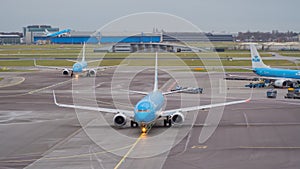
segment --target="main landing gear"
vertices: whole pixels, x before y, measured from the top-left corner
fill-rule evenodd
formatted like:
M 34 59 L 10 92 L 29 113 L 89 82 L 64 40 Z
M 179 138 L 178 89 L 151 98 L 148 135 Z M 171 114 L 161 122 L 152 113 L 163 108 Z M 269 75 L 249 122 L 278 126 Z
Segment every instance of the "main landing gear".
M 168 118 L 164 119 L 164 127 L 171 127 L 172 126 L 172 122 L 170 118 L 171 117 L 166 117 Z

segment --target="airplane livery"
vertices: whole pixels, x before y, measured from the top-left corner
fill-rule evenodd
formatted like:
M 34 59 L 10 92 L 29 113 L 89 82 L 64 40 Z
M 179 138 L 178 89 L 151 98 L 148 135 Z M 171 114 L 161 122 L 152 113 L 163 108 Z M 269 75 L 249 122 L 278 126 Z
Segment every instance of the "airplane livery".
M 279 68 L 272 68 L 264 64 L 254 44 L 252 44 L 250 45 L 251 57 L 252 65 L 252 69 L 254 73 L 260 76 L 265 77 L 268 79 L 272 79 L 275 80 L 273 84 L 277 87 L 285 87 L 293 83 L 299 83 L 300 79 L 300 70 L 281 69 Z
M 164 122 L 164 126 L 170 126 L 173 124 L 182 124 L 184 121 L 184 116 L 181 112 L 186 112 L 222 106 L 230 105 L 248 102 L 251 99 L 221 103 L 190 107 L 174 109 L 170 110 L 162 110 L 163 106 L 165 103 L 165 99 L 164 95 L 178 92 L 179 91 L 169 92 L 161 92 L 158 88 L 158 81 L 157 54 L 156 52 L 155 65 L 155 71 L 154 86 L 153 91 L 149 93 L 136 91 L 138 93 L 146 95 L 135 105 L 133 110 L 127 110 L 113 109 L 97 107 L 92 107 L 75 105 L 71 105 L 58 103 L 56 99 L 55 92 L 53 91 L 54 102 L 57 106 L 62 107 L 73 108 L 85 110 L 89 110 L 102 112 L 111 113 L 115 114 L 113 118 L 114 125 L 118 127 L 124 127 L 129 119 L 132 127 L 140 127 L 142 132 L 144 133 L 148 132 L 152 124 L 156 122 L 157 119 L 163 118 Z
M 85 48 L 86 44 L 84 43 L 82 51 L 83 55 L 81 61 L 69 60 L 67 61 L 75 62 L 72 67 L 72 69 L 68 68 L 59 67 L 51 66 L 44 66 L 38 65 L 36 64 L 36 60 L 34 60 L 34 65 L 39 68 L 54 69 L 62 69 L 62 74 L 64 75 L 68 75 L 70 74 L 72 78 L 74 76 L 72 75 L 77 75 L 84 72 L 87 72 L 87 75 L 90 76 L 95 76 L 97 72 L 97 70 L 101 69 L 105 69 L 107 67 L 102 67 L 88 68 L 88 63 L 91 62 L 95 62 L 100 60 L 94 60 L 87 62 L 85 59 Z

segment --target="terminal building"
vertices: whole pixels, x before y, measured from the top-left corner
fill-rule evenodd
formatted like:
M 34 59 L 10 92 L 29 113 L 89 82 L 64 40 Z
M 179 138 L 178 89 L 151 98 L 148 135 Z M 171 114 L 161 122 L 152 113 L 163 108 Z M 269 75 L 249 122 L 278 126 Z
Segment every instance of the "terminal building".
M 68 36 L 47 38 L 45 34 L 36 34 L 32 39 L 34 43 L 38 43 L 42 41 L 48 41 L 48 43 L 65 44 L 81 44 L 85 42 L 88 43 L 102 43 L 100 44 L 107 43 L 148 43 L 169 42 L 173 43 L 184 42 L 205 42 L 210 41 L 214 42 L 225 41 L 233 41 L 233 36 L 228 34 L 227 35 L 221 34 L 202 33 L 194 32 L 174 32 L 152 33 L 148 33 L 126 34 L 122 34 L 118 33 L 110 34 L 98 32 L 98 33 L 93 32 L 71 31 Z
M 8 33 L 0 32 L 0 44 L 20 44 L 21 42 L 22 37 L 23 37 L 22 33 L 14 32 Z
M 59 28 L 53 28 L 49 25 L 30 25 L 26 27 L 23 27 L 24 42 L 27 44 L 38 43 L 35 41 L 35 37 L 40 36 L 46 36 L 45 31 L 46 33 L 46 30 L 50 32 L 55 32 L 59 31 Z

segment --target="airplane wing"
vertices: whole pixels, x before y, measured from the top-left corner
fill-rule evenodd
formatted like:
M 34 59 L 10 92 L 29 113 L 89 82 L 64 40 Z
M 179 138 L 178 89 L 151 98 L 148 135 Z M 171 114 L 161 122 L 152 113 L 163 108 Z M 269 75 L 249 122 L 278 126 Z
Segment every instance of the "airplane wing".
M 150 93 L 141 91 L 129 90 L 122 90 L 127 92 L 134 93 L 143 95 L 147 95 Z
M 134 115 L 133 111 L 124 110 L 116 109 L 103 108 L 97 107 L 80 106 L 74 105 L 63 104 L 57 103 L 57 102 L 54 90 L 53 91 L 54 102 L 57 106 L 62 107 L 78 109 L 87 110 L 103 112 L 116 114 L 118 113 L 122 113 L 126 116 L 131 118 L 135 116 Z
M 170 110 L 162 111 L 161 116 L 163 117 L 170 116 L 177 112 L 186 112 L 198 110 L 208 109 L 210 108 L 223 106 L 236 104 L 248 102 L 250 101 L 250 97 L 249 99 L 236 101 L 221 103 L 212 104 L 199 106 L 190 107 L 184 108 L 174 109 Z
M 72 68 L 61 67 L 51 66 L 46 66 L 38 65 L 37 66 L 36 61 L 34 58 L 34 66 L 39 68 L 50 69 L 59 69 L 64 70 L 62 69 L 67 69 L 71 71 L 72 71 Z

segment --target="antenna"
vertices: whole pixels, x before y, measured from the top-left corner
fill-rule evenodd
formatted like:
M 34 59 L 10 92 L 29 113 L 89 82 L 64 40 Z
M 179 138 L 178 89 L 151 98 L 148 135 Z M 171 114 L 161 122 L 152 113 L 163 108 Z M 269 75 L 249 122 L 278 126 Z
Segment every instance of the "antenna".
M 158 89 L 158 69 L 157 71 L 158 67 L 158 61 L 157 63 L 158 55 L 156 51 L 155 65 L 155 73 L 154 86 L 154 90 L 152 91 L 157 91 Z

